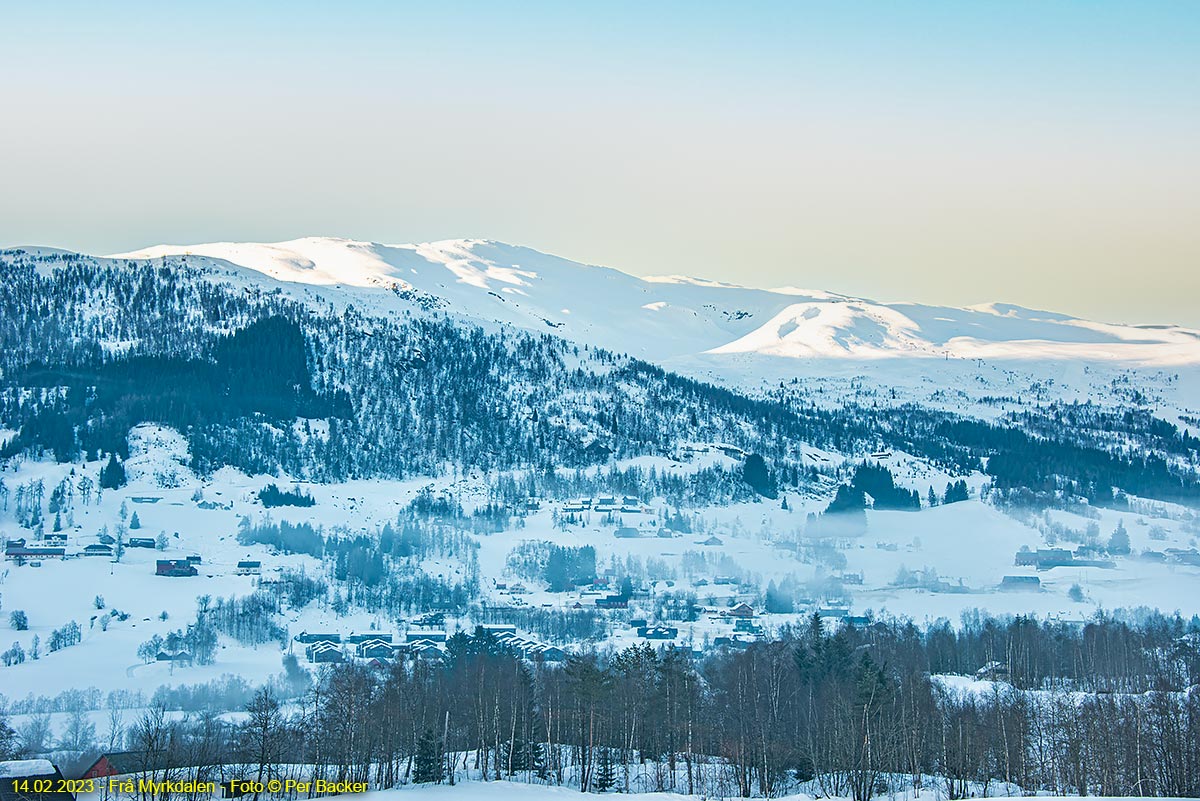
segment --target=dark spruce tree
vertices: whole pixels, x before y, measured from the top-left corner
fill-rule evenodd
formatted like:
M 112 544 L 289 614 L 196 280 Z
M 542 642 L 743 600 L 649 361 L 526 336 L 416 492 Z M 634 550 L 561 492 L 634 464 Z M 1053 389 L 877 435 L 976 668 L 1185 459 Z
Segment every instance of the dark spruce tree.
M 772 499 L 777 497 L 777 486 L 775 478 L 763 457 L 755 452 L 746 457 L 743 469 L 743 479 L 755 492 L 764 497 Z
M 420 784 L 429 783 L 441 783 L 445 777 L 444 764 L 444 757 L 442 745 L 432 730 L 427 728 L 422 734 L 418 740 L 413 769 L 413 781 Z
M 118 460 L 115 454 L 110 454 L 109 462 L 101 469 L 99 476 L 99 486 L 104 489 L 117 489 L 124 486 L 127 481 L 126 473 L 124 467 Z

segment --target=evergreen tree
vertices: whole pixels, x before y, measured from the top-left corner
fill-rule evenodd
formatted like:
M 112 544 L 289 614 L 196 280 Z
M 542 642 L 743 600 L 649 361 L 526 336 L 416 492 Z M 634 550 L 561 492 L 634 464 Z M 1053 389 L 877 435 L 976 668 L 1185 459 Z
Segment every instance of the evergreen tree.
M 427 728 L 422 734 L 418 741 L 413 770 L 413 783 L 441 783 L 444 777 L 444 756 L 441 743 L 432 730 Z
M 612 749 L 605 747 L 600 749 L 594 786 L 598 792 L 605 792 L 615 786 L 617 777 L 615 760 L 612 753 Z
M 757 454 L 751 454 L 746 458 L 743 468 L 743 480 L 761 496 L 773 499 L 777 496 L 777 486 L 775 478 L 761 455 Z
M 110 454 L 110 458 L 107 464 L 101 469 L 99 477 L 99 484 L 102 489 L 117 489 L 125 485 L 127 480 L 125 469 L 117 459 L 116 454 Z
M 1110 538 L 1108 545 L 1108 552 L 1115 555 L 1128 555 L 1131 551 L 1131 544 L 1129 535 L 1124 525 L 1123 520 L 1119 520 L 1118 524 Z
M 129 523 L 129 528 L 132 530 L 141 528 L 141 523 L 138 515 L 136 511 L 133 513 Z

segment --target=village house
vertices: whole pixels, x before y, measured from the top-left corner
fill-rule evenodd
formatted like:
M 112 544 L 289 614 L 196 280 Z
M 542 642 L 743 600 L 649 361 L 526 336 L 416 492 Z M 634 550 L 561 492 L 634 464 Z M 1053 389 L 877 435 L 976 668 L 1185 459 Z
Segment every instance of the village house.
M 131 537 L 126 543 L 126 547 L 133 548 L 139 548 L 154 549 L 156 545 L 154 538 L 136 537 Z
M 156 575 L 170 577 L 187 577 L 199 575 L 197 569 L 185 559 L 164 559 L 156 561 Z
M 1009 670 L 1003 663 L 996 661 L 991 661 L 975 672 L 975 678 L 980 680 L 995 681 L 1007 681 L 1009 677 Z
M 595 601 L 595 607 L 606 609 L 623 609 L 628 608 L 628 597 L 621 595 L 608 595 L 603 598 L 600 598 Z
M 643 639 L 654 640 L 670 640 L 675 639 L 678 635 L 678 630 L 676 627 L 660 625 L 638 628 L 638 636 Z
M 998 589 L 1005 591 L 1037 591 L 1041 589 L 1041 583 L 1039 578 L 1035 576 L 1027 576 L 1007 575 L 1003 577 Z
M 242 576 L 261 575 L 262 569 L 262 565 L 261 561 L 255 560 L 240 560 L 236 566 L 236 574 Z
M 306 632 L 302 632 L 294 637 L 295 641 L 304 644 L 313 644 L 321 642 L 334 643 L 341 643 L 341 635 L 334 633 L 323 633 L 310 634 Z
M 1075 554 L 1068 549 L 1056 548 L 1032 550 L 1026 550 L 1017 552 L 1014 561 L 1015 566 L 1033 566 L 1042 571 L 1056 567 L 1069 566 L 1076 564 Z
M 615 512 L 619 510 L 620 506 L 616 498 L 611 496 L 599 498 L 593 508 L 598 512 Z
M 749 603 L 741 602 L 727 610 L 727 615 L 731 617 L 742 618 L 753 618 L 755 614 L 753 607 Z
M 306 655 L 309 661 L 313 663 L 339 663 L 344 661 L 344 655 L 339 646 L 331 642 L 321 641 L 308 646 L 306 649 Z
M 111 557 L 113 554 L 113 548 L 109 545 L 99 543 L 95 543 L 84 546 L 83 553 L 84 556 L 106 556 Z
M 0 801 L 74 801 L 75 795 L 62 789 L 64 778 L 57 766 L 45 759 L 0 760 Z M 17 792 L 15 785 L 16 780 L 28 781 L 31 787 L 49 787 L 43 791 Z
M 358 643 L 356 651 L 359 658 L 370 659 L 391 659 L 394 654 L 394 647 L 390 640 L 376 639 L 371 639 Z
M 65 557 L 65 547 L 51 547 L 35 545 L 25 545 L 23 546 L 6 547 L 4 558 L 22 563 L 27 560 L 54 559 L 61 559 Z

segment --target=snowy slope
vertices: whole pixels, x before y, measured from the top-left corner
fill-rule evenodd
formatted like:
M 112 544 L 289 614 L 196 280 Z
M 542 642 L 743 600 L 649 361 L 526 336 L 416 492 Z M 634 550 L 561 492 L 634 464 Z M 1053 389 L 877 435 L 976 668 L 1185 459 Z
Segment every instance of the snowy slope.
M 673 276 L 643 279 L 608 268 L 583 265 L 530 249 L 486 240 L 457 240 L 411 245 L 388 245 L 329 238 L 307 238 L 272 244 L 219 243 L 184 246 L 163 245 L 119 256 L 128 259 L 190 254 L 212 257 L 253 269 L 273 278 L 356 294 L 393 288 L 413 288 L 446 299 L 451 310 L 480 319 L 506 322 L 659 361 L 688 355 L 750 353 L 797 358 L 879 358 L 905 356 L 1016 359 L 1062 359 L 1108 361 L 1149 366 L 1200 365 L 1200 332 L 1175 326 L 1135 326 L 1098 323 L 1006 304 L 990 304 L 964 309 L 905 303 L 888 304 L 819 291 L 790 288 L 763 290 Z
M 487 240 L 457 240 L 411 245 L 388 245 L 331 238 L 307 238 L 273 244 L 231 243 L 156 246 L 118 258 L 184 257 L 190 264 L 235 273 L 247 284 L 267 285 L 304 299 L 382 316 L 438 311 L 489 327 L 510 325 L 636 356 L 679 373 L 759 394 L 796 380 L 803 380 L 808 402 L 834 407 L 847 402 L 886 404 L 913 402 L 986 418 L 1050 400 L 1120 404 L 1123 388 L 1133 387 L 1159 417 L 1186 427 L 1200 414 L 1200 331 L 1169 325 L 1116 325 L 1000 303 L 958 308 L 906 303 L 888 303 L 793 287 L 766 290 L 677 276 L 638 278 L 614 269 L 584 265 L 538 251 Z

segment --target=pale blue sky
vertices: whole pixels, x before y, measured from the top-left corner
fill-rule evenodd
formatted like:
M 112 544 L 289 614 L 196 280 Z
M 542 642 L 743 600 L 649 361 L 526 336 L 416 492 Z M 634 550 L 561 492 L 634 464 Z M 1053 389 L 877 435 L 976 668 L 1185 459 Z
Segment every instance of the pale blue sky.
M 874 297 L 964 304 L 1000 299 L 1114 320 L 1200 322 L 1200 4 L 1143 2 L 515 3 L 45 3 L 0 1 L 0 244 L 49 244 L 103 254 L 163 242 L 285 239 L 314 233 L 393 242 L 468 236 L 505 240 L 642 274 L 684 273 L 751 284 L 822 287 Z

